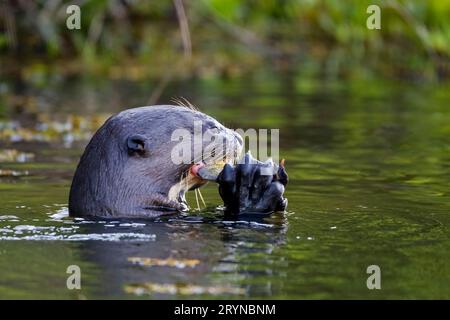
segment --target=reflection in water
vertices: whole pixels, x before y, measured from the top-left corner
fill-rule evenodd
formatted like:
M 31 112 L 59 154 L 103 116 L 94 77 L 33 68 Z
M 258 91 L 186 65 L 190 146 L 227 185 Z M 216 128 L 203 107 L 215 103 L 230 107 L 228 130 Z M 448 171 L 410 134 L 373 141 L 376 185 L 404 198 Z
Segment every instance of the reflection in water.
M 270 285 L 270 280 L 263 284 L 242 286 L 241 280 L 262 270 L 242 268 L 247 262 L 242 260 L 243 256 L 250 254 L 263 256 L 266 261 L 276 267 L 270 256 L 271 252 L 285 241 L 286 223 L 283 218 L 276 219 L 269 224 L 240 221 L 224 221 L 219 218 L 205 220 L 201 217 L 190 217 L 148 222 L 143 226 L 138 228 L 140 233 L 150 233 L 155 236 L 155 241 L 127 241 L 113 242 L 88 241 L 80 244 L 79 250 L 83 260 L 93 262 L 101 272 L 101 282 L 106 284 L 98 289 L 101 296 L 120 296 L 125 291 L 135 294 L 149 294 L 153 297 L 166 298 L 171 295 L 177 296 L 209 294 L 227 296 L 257 294 L 262 295 L 271 294 L 266 290 Z M 161 266 L 136 264 L 130 261 L 131 257 L 148 258 L 160 261 L 171 259 L 178 261 L 199 261 L 191 267 L 181 267 L 175 263 Z M 84 224 L 79 231 L 88 234 L 97 234 L 103 232 L 105 225 L 97 224 Z M 135 227 L 119 227 L 123 220 L 115 232 L 136 232 Z M 277 272 L 269 268 L 265 268 L 264 272 Z M 220 275 L 218 279 L 212 280 L 216 275 Z M 252 263 L 258 262 L 252 259 Z
M 270 295 L 270 281 L 252 285 L 242 285 L 242 280 L 258 273 L 271 274 L 276 271 L 277 262 L 270 256 L 275 248 L 285 243 L 287 224 L 286 218 L 281 214 L 272 218 L 258 221 L 252 220 L 226 220 L 216 213 L 211 212 L 208 217 L 202 216 L 182 215 L 152 220 L 129 220 L 125 219 L 109 220 L 88 220 L 81 218 L 72 219 L 67 216 L 67 209 L 63 208 L 56 213 L 50 215 L 46 222 L 53 222 L 48 226 L 41 226 L 41 221 L 21 221 L 17 216 L 1 216 L 2 222 L 9 223 L 0 230 L 0 240 L 69 241 L 78 242 L 76 253 L 84 262 L 99 271 L 95 281 L 96 285 L 95 294 L 104 297 L 121 296 L 125 293 L 136 295 L 147 295 L 160 298 L 195 295 L 219 295 L 223 296 L 262 295 Z M 264 261 L 241 261 L 248 255 L 264 257 Z M 260 263 L 269 263 L 271 267 L 260 270 L 256 267 Z M 210 281 L 216 274 L 221 276 L 215 281 Z

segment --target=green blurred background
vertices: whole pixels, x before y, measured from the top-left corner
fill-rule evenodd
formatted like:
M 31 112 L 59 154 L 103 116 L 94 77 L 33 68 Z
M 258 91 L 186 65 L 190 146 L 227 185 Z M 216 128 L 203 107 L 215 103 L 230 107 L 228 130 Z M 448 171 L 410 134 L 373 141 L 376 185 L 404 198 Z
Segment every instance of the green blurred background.
M 409 80 L 440 80 L 449 78 L 450 34 L 450 2 L 438 0 L 422 1 L 375 1 L 286 0 L 241 1 L 237 0 L 161 1 L 58 1 L 2 1 L 0 20 L 0 51 L 3 73 L 10 74 L 20 72 L 25 79 L 36 77 L 45 78 L 57 73 L 64 76 L 93 74 L 115 79 L 120 78 L 137 79 L 166 77 L 169 72 L 173 78 L 187 79 L 194 77 L 234 77 L 253 72 L 259 68 L 269 65 L 276 70 L 300 72 L 307 75 L 331 78 L 395 78 Z M 371 4 L 379 5 L 382 11 L 381 30 L 370 30 L 366 28 L 367 8 Z M 81 9 L 81 30 L 68 30 L 66 26 L 68 4 L 78 4 Z

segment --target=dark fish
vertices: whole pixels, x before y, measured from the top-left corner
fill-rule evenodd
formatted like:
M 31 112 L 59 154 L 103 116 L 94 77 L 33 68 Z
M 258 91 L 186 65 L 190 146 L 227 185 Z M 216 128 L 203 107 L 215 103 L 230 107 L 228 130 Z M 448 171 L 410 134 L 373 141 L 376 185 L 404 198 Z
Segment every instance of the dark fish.
M 250 152 L 247 152 L 242 161 L 235 166 L 226 164 L 218 174 L 210 168 L 206 167 L 199 169 L 198 173 L 200 177 L 206 180 L 215 181 L 219 184 L 219 192 L 224 202 L 226 208 L 225 213 L 232 215 L 251 215 L 266 216 L 276 211 L 284 211 L 287 206 L 287 199 L 283 197 L 284 191 L 288 181 L 288 177 L 284 165 L 284 159 L 280 161 L 280 165 L 275 165 L 271 159 L 264 162 L 259 161 L 253 158 Z

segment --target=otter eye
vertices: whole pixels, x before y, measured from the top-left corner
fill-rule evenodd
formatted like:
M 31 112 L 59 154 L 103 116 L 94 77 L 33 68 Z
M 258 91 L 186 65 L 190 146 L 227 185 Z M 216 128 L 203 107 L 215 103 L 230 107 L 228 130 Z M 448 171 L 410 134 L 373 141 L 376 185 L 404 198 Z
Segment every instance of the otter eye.
M 142 155 L 145 153 L 145 137 L 144 137 L 140 135 L 134 135 L 127 138 L 127 145 L 128 153 L 131 155 L 135 153 Z

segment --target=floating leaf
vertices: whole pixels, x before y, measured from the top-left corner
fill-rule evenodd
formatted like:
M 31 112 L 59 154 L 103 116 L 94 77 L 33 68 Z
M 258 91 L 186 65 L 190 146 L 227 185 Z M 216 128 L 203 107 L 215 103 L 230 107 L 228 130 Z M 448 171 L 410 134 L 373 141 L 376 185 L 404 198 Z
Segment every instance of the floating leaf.
M 130 294 L 141 295 L 147 294 L 149 295 L 153 293 L 189 295 L 202 294 L 218 295 L 225 294 L 238 295 L 242 295 L 246 293 L 243 288 L 226 286 L 202 286 L 187 284 L 160 284 L 148 282 L 147 283 L 126 285 L 124 288 L 125 292 Z
M 22 171 L 8 170 L 0 169 L 0 177 L 14 177 L 25 176 L 29 174 L 29 172 L 27 171 Z
M 182 269 L 186 267 L 190 267 L 192 268 L 201 262 L 196 259 L 177 259 L 173 258 L 161 259 L 157 258 L 139 257 L 129 257 L 128 260 L 134 264 L 145 266 L 163 266 L 174 267 Z
M 34 154 L 33 153 L 29 153 L 21 152 L 15 149 L 3 149 L 5 150 L 0 150 L 0 162 L 27 162 L 33 159 L 34 158 Z

